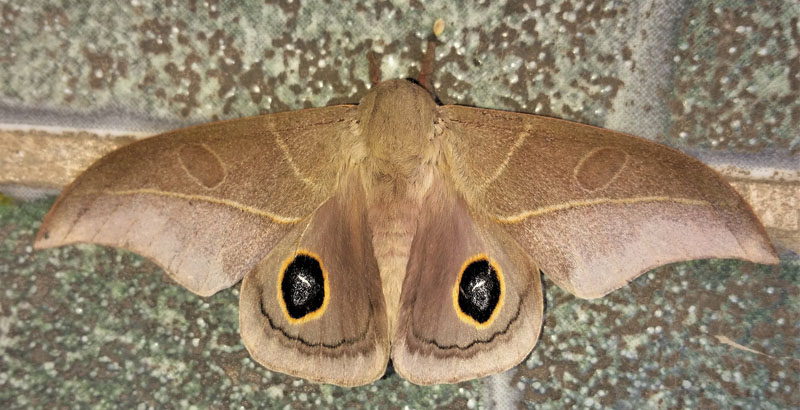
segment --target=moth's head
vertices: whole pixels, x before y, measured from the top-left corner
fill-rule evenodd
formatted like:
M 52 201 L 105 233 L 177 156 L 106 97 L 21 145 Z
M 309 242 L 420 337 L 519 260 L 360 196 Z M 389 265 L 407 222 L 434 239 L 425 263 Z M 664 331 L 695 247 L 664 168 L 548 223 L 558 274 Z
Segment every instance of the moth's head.
M 434 130 L 434 123 L 438 116 L 437 105 L 429 92 L 417 84 L 406 80 L 388 80 L 375 85 L 362 99 L 359 106 L 359 121 L 363 135 L 365 136 L 372 155 L 378 158 L 388 158 L 402 159 L 409 157 L 419 157 L 423 148 L 429 146 Z

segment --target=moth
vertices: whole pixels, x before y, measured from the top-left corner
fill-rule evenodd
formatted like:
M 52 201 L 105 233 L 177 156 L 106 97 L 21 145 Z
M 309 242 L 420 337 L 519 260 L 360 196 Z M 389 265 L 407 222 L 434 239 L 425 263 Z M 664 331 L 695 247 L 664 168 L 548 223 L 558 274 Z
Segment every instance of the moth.
M 699 258 L 735 258 L 772 265 L 778 260 L 762 226 L 745 201 L 713 170 L 681 152 L 638 137 L 558 119 L 525 114 L 436 103 L 426 89 L 404 79 L 376 83 L 357 105 L 330 106 L 212 123 L 169 132 L 124 146 L 99 160 L 67 187 L 46 216 L 35 241 L 37 249 L 86 242 L 126 248 L 154 260 L 177 282 L 198 295 L 209 296 L 242 280 L 240 299 L 240 328 L 243 342 L 253 358 L 269 369 L 316 381 L 347 386 L 367 384 L 383 376 L 390 357 L 398 374 L 416 384 L 452 383 L 504 371 L 521 362 L 536 344 L 544 316 L 540 270 L 560 287 L 581 298 L 599 298 L 658 265 Z

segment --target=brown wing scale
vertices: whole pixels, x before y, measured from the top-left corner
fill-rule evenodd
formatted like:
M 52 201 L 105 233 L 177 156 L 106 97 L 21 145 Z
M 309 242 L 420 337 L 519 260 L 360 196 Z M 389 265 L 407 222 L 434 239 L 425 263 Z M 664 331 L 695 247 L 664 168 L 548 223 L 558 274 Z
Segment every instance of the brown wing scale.
M 348 386 L 370 383 L 383 375 L 389 358 L 389 345 L 386 314 L 379 272 L 371 243 L 371 235 L 367 222 L 364 191 L 355 174 L 345 178 L 347 184 L 316 211 L 306 223 L 297 225 L 243 280 L 240 299 L 240 326 L 243 340 L 253 358 L 268 368 L 312 380 Z M 291 294 L 283 295 L 284 278 L 291 263 L 299 255 L 306 259 L 316 259 L 315 267 L 321 271 L 317 279 L 325 284 L 318 287 L 323 295 L 310 309 L 294 311 L 286 306 L 292 304 Z M 307 276 L 298 280 L 301 287 L 314 279 Z M 302 292 L 294 297 L 306 297 Z
M 239 281 L 292 226 L 307 216 L 329 196 L 341 166 L 340 148 L 354 114 L 352 106 L 336 106 L 213 123 L 174 131 L 133 143 L 109 154 L 90 167 L 66 189 L 46 217 L 34 243 L 38 249 L 80 242 L 89 242 L 126 248 L 155 260 L 179 283 L 201 295 L 210 295 Z
M 528 255 L 504 232 L 492 222 L 471 213 L 463 199 L 448 186 L 446 180 L 438 178 L 424 200 L 418 228 L 411 249 L 407 272 L 403 287 L 398 324 L 392 343 L 392 357 L 396 370 L 405 378 L 417 384 L 452 383 L 507 370 L 522 361 L 536 343 L 542 322 L 543 301 L 539 270 Z M 485 270 L 495 272 L 469 285 L 479 287 L 494 276 L 497 284 L 487 292 L 498 296 L 493 302 L 478 295 L 478 304 L 485 303 L 488 308 L 484 317 L 462 304 L 458 294 L 470 292 L 462 286 L 467 271 L 473 262 L 483 262 Z
M 777 258 L 761 224 L 741 197 L 711 169 L 679 151 L 633 136 L 572 122 L 537 116 L 456 106 L 441 107 L 447 126 L 450 155 L 454 162 L 456 184 L 473 206 L 484 210 L 530 254 L 544 272 L 560 286 L 580 297 L 589 298 L 599 297 L 620 287 L 647 270 L 671 262 L 702 258 L 736 258 L 762 263 L 777 263 Z

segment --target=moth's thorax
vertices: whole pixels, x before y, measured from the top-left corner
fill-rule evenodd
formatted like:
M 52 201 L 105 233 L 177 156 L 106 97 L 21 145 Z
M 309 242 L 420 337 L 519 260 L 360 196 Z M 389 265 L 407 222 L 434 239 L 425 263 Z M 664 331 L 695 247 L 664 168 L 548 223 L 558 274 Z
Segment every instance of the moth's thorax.
M 407 179 L 418 173 L 417 168 L 437 157 L 435 124 L 438 119 L 437 106 L 429 93 L 420 86 L 404 80 L 391 80 L 376 85 L 361 101 L 359 108 L 359 126 L 368 150 L 368 160 L 372 163 L 372 167 L 390 177 Z

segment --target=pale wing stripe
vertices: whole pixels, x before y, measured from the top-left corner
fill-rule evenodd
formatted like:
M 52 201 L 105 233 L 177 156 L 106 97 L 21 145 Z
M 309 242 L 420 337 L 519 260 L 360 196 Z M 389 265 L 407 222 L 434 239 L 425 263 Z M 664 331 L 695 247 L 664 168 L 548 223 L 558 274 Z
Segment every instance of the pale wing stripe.
M 506 169 L 511 159 L 515 153 L 524 142 L 529 135 L 527 132 L 521 132 L 518 136 L 514 144 L 512 145 L 502 163 L 498 167 L 490 178 L 479 186 L 479 190 L 483 190 L 497 179 Z
M 300 180 L 307 185 L 314 187 L 317 185 L 310 179 L 304 176 L 301 171 L 297 167 L 289 151 L 289 148 L 279 135 L 276 135 L 275 142 L 280 147 L 284 154 L 284 157 L 296 176 Z
M 302 218 L 298 217 L 288 217 L 279 215 L 271 212 L 256 208 L 234 201 L 201 195 L 192 195 L 173 192 L 162 191 L 153 189 L 133 189 L 131 190 L 112 190 L 92 191 L 95 193 L 101 193 L 120 196 L 124 195 L 147 194 L 176 198 L 201 201 L 228 206 L 242 211 L 263 217 L 267 217 L 277 223 L 288 224 L 299 222 Z
M 708 201 L 683 198 L 674 198 L 666 196 L 650 196 L 648 197 L 638 197 L 617 199 L 605 198 L 598 198 L 586 200 L 573 201 L 542 207 L 532 210 L 525 211 L 512 216 L 492 216 L 495 221 L 501 223 L 518 223 L 528 218 L 540 216 L 546 214 L 569 209 L 599 205 L 614 204 L 630 204 L 654 202 L 671 202 L 684 205 L 705 206 L 712 206 Z

